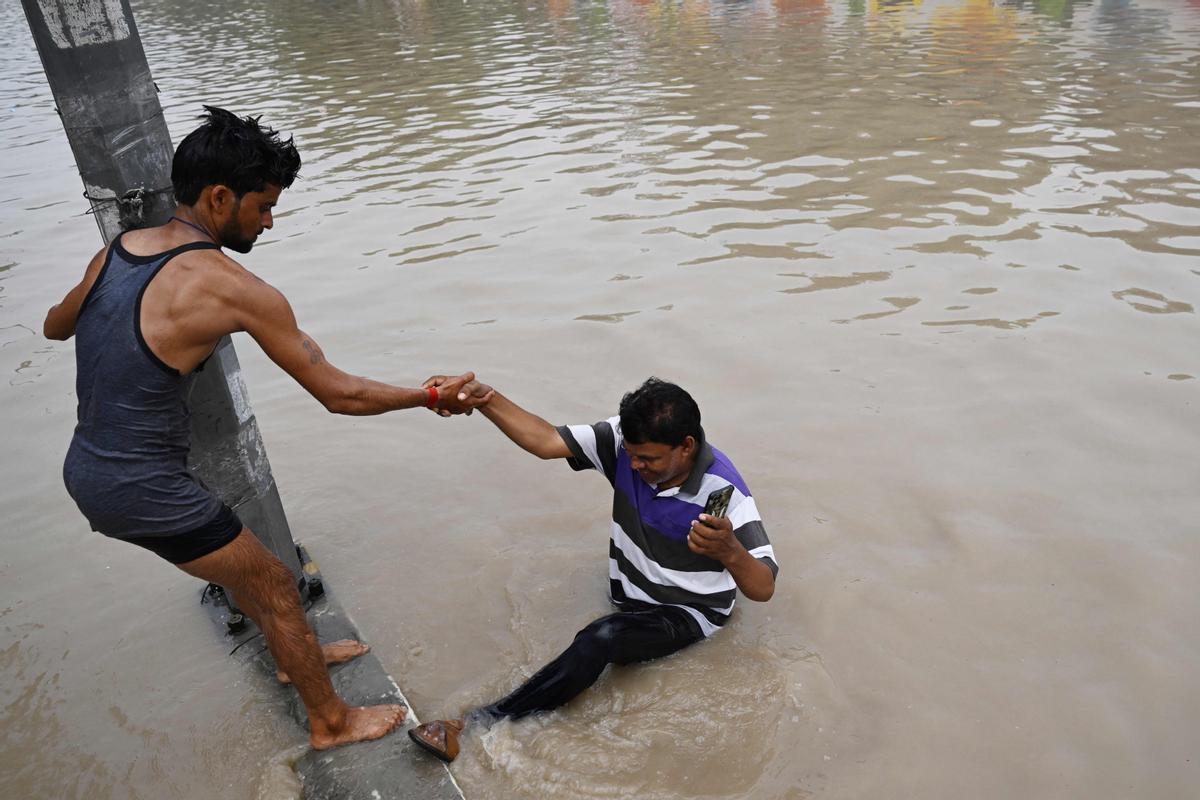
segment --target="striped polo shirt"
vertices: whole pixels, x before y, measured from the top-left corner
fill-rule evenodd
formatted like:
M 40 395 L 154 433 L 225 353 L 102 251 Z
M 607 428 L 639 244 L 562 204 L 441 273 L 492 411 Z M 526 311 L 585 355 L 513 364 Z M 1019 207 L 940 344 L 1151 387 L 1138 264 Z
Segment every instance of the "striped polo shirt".
M 710 493 L 732 484 L 734 489 L 727 514 L 739 542 L 777 575 L 778 566 L 754 500 L 744 480 L 724 454 L 709 445 L 701 432 L 700 448 L 691 473 L 681 486 L 659 491 L 639 476 L 624 448 L 618 416 L 594 424 L 563 426 L 556 428 L 573 455 L 568 462 L 574 470 L 595 469 L 605 474 L 614 489 L 609 558 L 610 594 L 617 606 L 628 600 L 679 607 L 690 613 L 706 636 L 713 634 L 728 620 L 735 602 L 736 582 L 721 562 L 690 551 L 687 541 L 692 522 L 701 514 Z

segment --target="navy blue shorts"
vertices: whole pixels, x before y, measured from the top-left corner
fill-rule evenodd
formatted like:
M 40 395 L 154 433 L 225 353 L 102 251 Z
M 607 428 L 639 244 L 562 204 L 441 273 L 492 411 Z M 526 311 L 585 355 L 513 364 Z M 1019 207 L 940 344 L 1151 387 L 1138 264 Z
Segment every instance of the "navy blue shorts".
M 212 521 L 185 533 L 165 536 L 149 536 L 123 537 L 119 540 L 143 547 L 175 565 L 183 564 L 214 552 L 234 540 L 241 532 L 243 525 L 239 517 L 226 505 L 222 504 L 220 512 Z

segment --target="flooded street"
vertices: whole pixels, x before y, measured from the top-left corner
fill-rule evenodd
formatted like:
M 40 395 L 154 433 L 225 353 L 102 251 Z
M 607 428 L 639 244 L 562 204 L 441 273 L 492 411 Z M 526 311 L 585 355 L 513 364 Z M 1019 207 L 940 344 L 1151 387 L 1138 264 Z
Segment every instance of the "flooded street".
M 473 737 L 452 770 L 469 800 L 912 798 L 1184 798 L 1200 788 L 1200 493 L 1200 3 L 1183 0 L 797 0 L 642 2 L 366 0 L 333 3 L 136 0 L 134 10 L 174 140 L 191 130 L 203 102 L 254 115 L 294 136 L 305 164 L 258 247 L 241 261 L 289 296 L 302 326 L 341 369 L 410 386 L 437 372 L 469 369 L 551 423 L 588 423 L 614 414 L 621 395 L 653 373 L 680 383 L 698 399 L 709 438 L 735 461 L 752 489 L 782 568 L 771 603 L 739 602 L 731 625 L 710 640 L 657 664 L 614 670 L 567 708 Z M 73 343 L 41 338 L 43 315 L 74 284 L 101 243 L 18 0 L 0 0 L 0 499 L 0 785 L 10 798 L 295 798 L 286 765 L 308 738 L 272 700 L 267 679 L 242 668 L 199 605 L 201 585 L 146 552 L 93 534 L 64 491 L 60 470 L 75 420 Z M 424 720 L 505 695 L 606 609 L 609 489 L 604 478 L 526 456 L 479 415 L 447 421 L 417 410 L 364 419 L 329 415 L 244 337 L 234 338 L 292 529 Z

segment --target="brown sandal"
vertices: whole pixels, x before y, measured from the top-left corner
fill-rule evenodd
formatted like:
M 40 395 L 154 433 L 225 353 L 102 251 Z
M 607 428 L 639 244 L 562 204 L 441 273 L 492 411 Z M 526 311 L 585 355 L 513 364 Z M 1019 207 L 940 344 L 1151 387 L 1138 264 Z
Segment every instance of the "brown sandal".
M 464 728 L 464 722 L 460 720 L 437 720 L 422 724 L 409 730 L 408 734 L 414 743 L 445 762 L 452 762 L 459 753 L 459 736 Z

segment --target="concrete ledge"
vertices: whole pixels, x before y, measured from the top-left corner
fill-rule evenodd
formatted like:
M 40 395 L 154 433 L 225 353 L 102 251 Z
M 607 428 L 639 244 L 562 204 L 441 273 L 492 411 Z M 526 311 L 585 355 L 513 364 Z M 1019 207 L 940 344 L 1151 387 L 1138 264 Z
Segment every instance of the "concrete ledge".
M 310 750 L 294 764 L 303 786 L 303 800 L 464 800 L 446 765 L 416 747 L 405 732 L 420 722 L 397 684 L 372 652 L 351 661 L 329 668 L 333 684 L 339 695 L 352 706 L 399 702 L 410 709 L 403 726 L 380 740 L 341 747 L 321 752 Z M 304 595 L 308 586 L 322 586 L 324 593 L 316 598 L 305 597 L 309 622 L 322 643 L 350 637 L 369 644 L 326 586 L 304 552 L 300 554 L 307 580 Z M 235 657 L 274 678 L 276 668 L 255 625 L 247 619 L 235 635 Z M 300 726 L 308 730 L 306 713 L 294 689 L 280 686 L 279 698 Z M 213 615 L 224 630 L 228 630 L 232 612 L 222 593 L 211 590 L 206 593 Z

